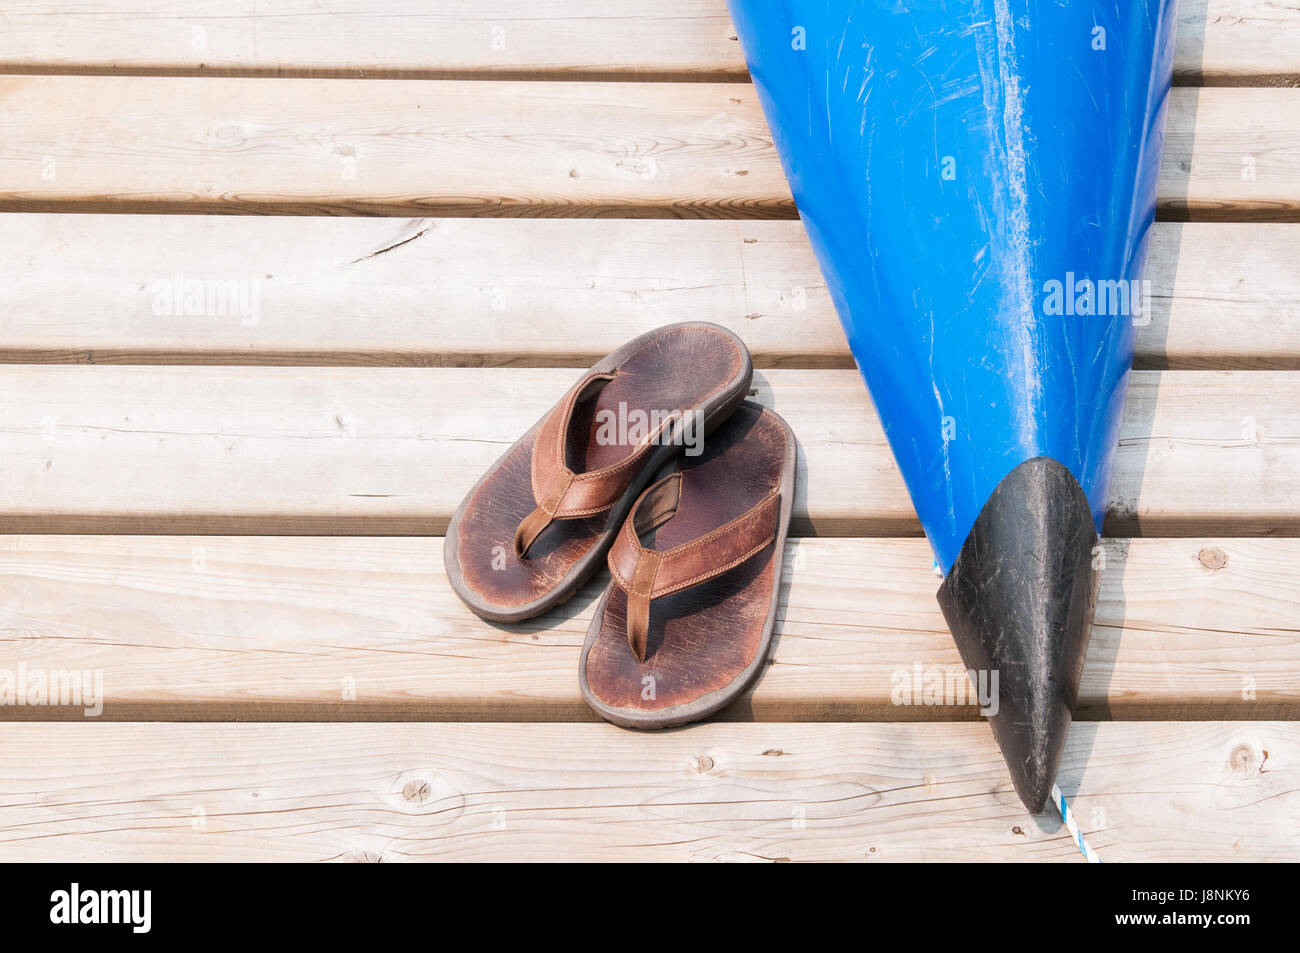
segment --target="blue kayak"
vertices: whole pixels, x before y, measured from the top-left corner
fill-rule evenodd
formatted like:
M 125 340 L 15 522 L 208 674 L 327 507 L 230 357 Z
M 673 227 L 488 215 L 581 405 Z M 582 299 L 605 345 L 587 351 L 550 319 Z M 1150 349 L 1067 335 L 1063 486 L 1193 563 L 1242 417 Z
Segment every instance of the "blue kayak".
M 837 2 L 830 0 L 731 0 L 731 13 L 799 211 L 846 334 L 944 578 L 938 599 L 968 668 L 998 673 L 998 711 L 989 717 L 1019 794 L 1030 811 L 1042 810 L 1059 762 L 1090 628 L 1099 566 L 1097 551 L 1137 327 L 1148 321 L 1149 294 L 1143 276 L 1152 221 L 1173 55 L 1175 0 L 1130 0 L 1120 3 L 1008 0 Z

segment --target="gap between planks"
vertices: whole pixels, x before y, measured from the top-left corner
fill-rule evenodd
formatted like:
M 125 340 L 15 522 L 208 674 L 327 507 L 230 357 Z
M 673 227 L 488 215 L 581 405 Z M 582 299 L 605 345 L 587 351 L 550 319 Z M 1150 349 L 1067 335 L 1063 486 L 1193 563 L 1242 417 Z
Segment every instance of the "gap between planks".
M 0 76 L 0 211 L 496 216 L 509 217 L 794 218 L 794 204 L 754 90 L 747 84 L 667 84 L 31 76 Z M 1158 214 L 1169 219 L 1288 221 L 1300 217 L 1300 89 L 1176 89 L 1171 93 L 1158 192 Z
M 0 536 L 0 634 L 8 671 L 99 673 L 104 720 L 595 721 L 579 694 L 577 665 L 596 599 L 609 578 L 601 572 L 570 603 L 527 623 L 504 626 L 483 622 L 461 604 L 446 581 L 439 538 L 133 537 Z M 1085 720 L 1296 719 L 1300 714 L 1300 594 L 1291 568 L 1300 560 L 1300 539 L 1136 539 L 1106 541 L 1100 555 L 1102 583 L 1075 715 Z M 778 628 L 770 663 L 755 687 L 718 717 L 738 721 L 975 720 L 979 706 L 956 675 L 965 671 L 934 598 L 938 586 L 925 540 L 804 539 L 788 545 Z M 86 705 L 0 707 L 0 720 L 80 720 Z M 916 698 L 900 694 L 918 678 Z
M 853 367 L 851 354 L 800 222 L 313 218 L 286 217 L 18 214 L 5 218 L 0 257 L 13 264 L 0 289 L 0 363 L 369 365 L 376 366 L 588 366 L 632 337 L 675 320 L 711 320 L 744 338 L 758 367 Z M 1135 366 L 1158 369 L 1300 369 L 1300 280 L 1293 265 L 1300 225 L 1160 223 L 1153 228 L 1149 269 L 1151 306 L 1137 330 Z M 199 288 L 200 306 L 186 314 L 186 295 Z
M 471 6 L 451 0 L 334 0 L 326 11 L 308 0 L 281 0 L 237 16 L 214 0 L 100 0 L 93 11 L 61 0 L 9 0 L 0 41 L 0 72 L 233 76 L 323 76 L 445 79 L 449 78 L 719 81 L 747 79 L 746 65 L 724 0 L 622 0 L 617 5 L 581 0 L 533 0 L 522 17 L 520 0 L 479 0 Z M 1300 7 L 1278 0 L 1180 0 L 1174 59 L 1174 82 L 1192 85 L 1284 85 L 1300 82 Z
M 604 725 L 0 725 L 0 860 L 307 861 L 495 860 L 900 861 L 1038 860 L 1083 863 L 1077 847 L 1055 814 L 1027 815 L 1014 792 L 992 735 L 986 725 L 828 725 L 709 724 L 663 733 L 636 733 Z M 1300 859 L 1300 727 L 1286 723 L 1079 723 L 1072 725 L 1058 779 L 1092 846 L 1108 861 L 1294 861 Z

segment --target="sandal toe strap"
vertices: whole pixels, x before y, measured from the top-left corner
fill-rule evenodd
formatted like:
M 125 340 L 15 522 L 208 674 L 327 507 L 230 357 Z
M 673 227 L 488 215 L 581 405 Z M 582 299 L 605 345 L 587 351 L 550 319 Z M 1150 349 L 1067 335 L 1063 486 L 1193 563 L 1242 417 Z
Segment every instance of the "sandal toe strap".
M 577 474 L 567 465 L 565 450 L 574 410 L 577 404 L 595 394 L 617 375 L 613 372 L 590 373 L 576 384 L 542 423 L 533 446 L 531 458 L 531 486 L 535 507 L 518 525 L 514 539 L 516 557 L 523 559 L 542 532 L 555 520 L 582 518 L 609 509 L 622 497 L 638 472 L 638 465 L 651 445 L 648 441 L 634 450 L 625 460 L 597 470 Z
M 650 603 L 655 599 L 704 583 L 742 564 L 773 542 L 777 534 L 780 514 L 780 491 L 775 486 L 770 494 L 745 513 L 696 539 L 662 552 L 642 545 L 640 537 L 674 516 L 680 496 L 681 472 L 676 472 L 651 485 L 639 498 L 609 552 L 608 564 L 616 584 L 627 593 L 627 631 L 629 644 L 639 663 L 645 661 L 649 626 Z

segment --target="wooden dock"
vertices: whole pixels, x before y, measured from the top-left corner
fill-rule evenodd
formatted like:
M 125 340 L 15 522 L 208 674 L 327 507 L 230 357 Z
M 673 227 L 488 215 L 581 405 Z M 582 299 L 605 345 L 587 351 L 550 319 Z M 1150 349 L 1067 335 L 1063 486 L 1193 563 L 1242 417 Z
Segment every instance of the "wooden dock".
M 68 673 L 99 679 L 101 712 L 28 700 L 0 705 L 0 860 L 1083 860 L 1056 816 L 1024 814 L 989 729 L 972 706 L 893 704 L 898 672 L 962 669 L 937 605 L 930 553 L 813 261 L 722 0 L 334 0 L 275 0 L 236 15 L 212 0 L 12 0 L 0 20 L 0 685 Z M 1110 495 L 1101 596 L 1060 783 L 1092 845 L 1106 861 L 1300 860 L 1300 4 L 1293 0 L 1184 0 L 1151 266 L 1154 310 L 1143 327 Z M 556 612 L 514 627 L 482 623 L 458 602 L 444 577 L 440 533 L 476 477 L 593 361 L 636 334 L 675 320 L 712 320 L 737 332 L 754 352 L 756 397 L 784 414 L 800 440 L 799 482 L 774 659 L 756 688 L 712 723 L 651 735 L 600 724 L 580 699 L 577 660 L 600 580 Z

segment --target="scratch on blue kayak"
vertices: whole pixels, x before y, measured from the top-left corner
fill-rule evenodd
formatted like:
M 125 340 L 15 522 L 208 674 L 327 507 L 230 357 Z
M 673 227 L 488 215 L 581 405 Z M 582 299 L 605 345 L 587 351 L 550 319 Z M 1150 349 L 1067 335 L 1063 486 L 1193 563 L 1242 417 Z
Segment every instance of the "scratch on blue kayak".
M 1036 442 L 1042 386 L 1036 341 L 1031 330 L 1034 320 L 1031 242 L 1029 234 L 1028 165 L 1025 144 L 1024 107 L 1014 40 L 1014 23 L 1006 0 L 993 0 L 998 83 L 985 82 L 989 120 L 991 124 L 1000 117 L 1001 130 L 993 129 L 992 143 L 1001 145 L 1003 167 L 1005 171 L 1005 194 L 998 194 L 997 210 L 1003 215 L 1002 226 L 1007 235 L 1006 281 L 1003 291 L 1003 319 L 1015 323 L 1020 353 L 1014 356 L 1020 360 L 1025 386 L 1020 396 L 1024 402 L 1025 439 L 1030 443 Z M 1001 110 L 990 99 L 1001 89 Z M 994 179 L 997 193 L 1004 191 L 1002 179 Z M 991 72 L 986 61 L 981 68 Z

